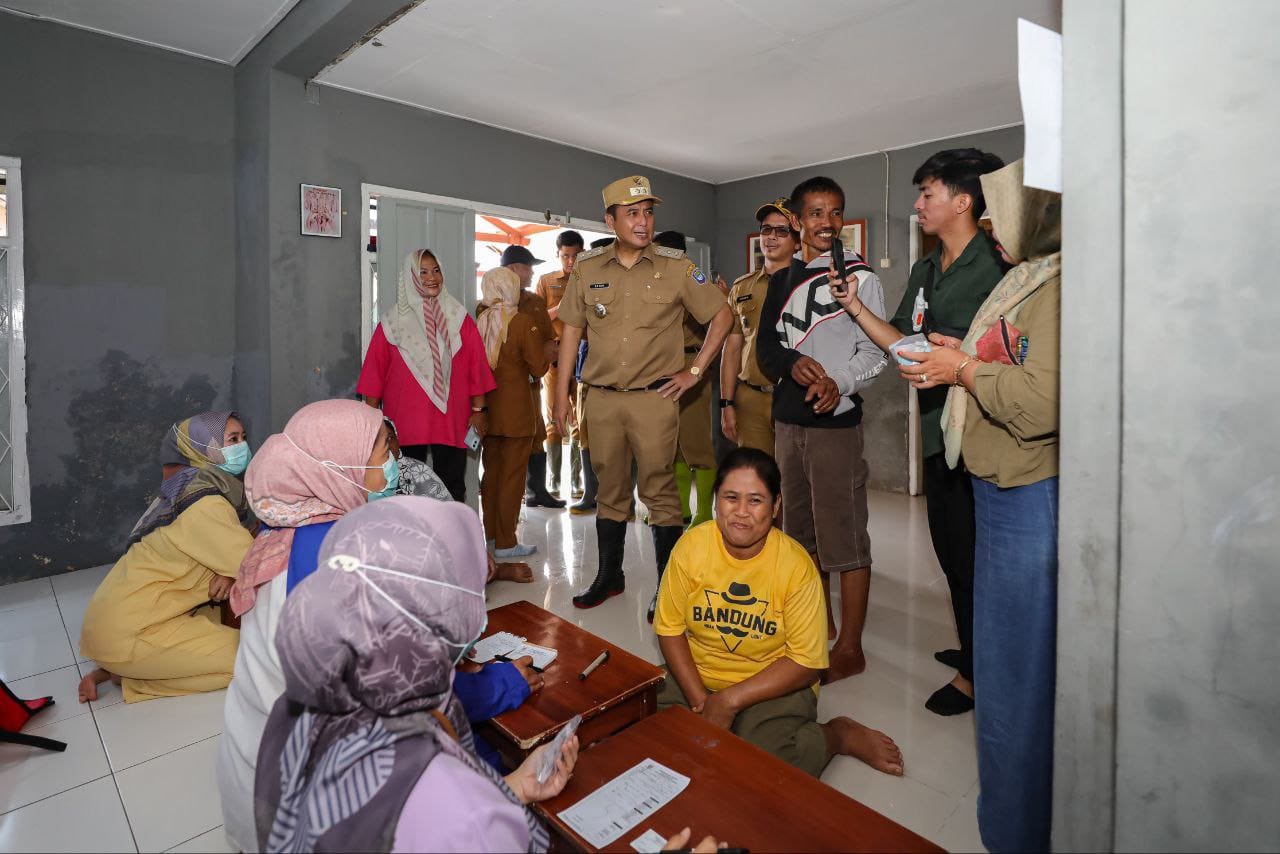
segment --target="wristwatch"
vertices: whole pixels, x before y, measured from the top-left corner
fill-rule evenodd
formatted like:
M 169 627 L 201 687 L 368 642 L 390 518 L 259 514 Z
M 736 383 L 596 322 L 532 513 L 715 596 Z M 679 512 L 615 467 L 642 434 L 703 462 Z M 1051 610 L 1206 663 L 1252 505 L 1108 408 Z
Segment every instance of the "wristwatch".
M 700 377 L 702 371 L 701 368 L 696 365 L 694 365 L 689 368 L 689 373 L 695 377 Z
M 719 398 L 719 404 L 721 408 L 728 408 L 735 407 L 735 401 L 731 399 Z
M 480 407 L 472 406 L 471 409 L 472 413 L 483 413 L 488 411 L 488 407 L 484 406 Z

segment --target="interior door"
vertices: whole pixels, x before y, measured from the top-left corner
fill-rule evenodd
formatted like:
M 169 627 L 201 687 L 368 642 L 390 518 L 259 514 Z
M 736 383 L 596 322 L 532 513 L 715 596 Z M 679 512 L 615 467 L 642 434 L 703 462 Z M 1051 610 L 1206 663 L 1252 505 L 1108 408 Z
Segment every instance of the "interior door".
M 394 306 L 397 300 L 399 277 L 408 253 L 423 248 L 430 249 L 436 256 L 445 278 L 445 288 L 466 307 L 469 313 L 473 312 L 476 301 L 474 210 L 427 203 L 383 195 L 378 198 L 377 284 L 373 308 L 373 321 Z M 479 490 L 478 455 L 469 453 L 467 476 L 467 502 L 476 509 Z
M 710 281 L 711 273 L 711 248 L 708 244 L 691 239 L 687 241 L 686 253 L 692 262 L 697 265 Z

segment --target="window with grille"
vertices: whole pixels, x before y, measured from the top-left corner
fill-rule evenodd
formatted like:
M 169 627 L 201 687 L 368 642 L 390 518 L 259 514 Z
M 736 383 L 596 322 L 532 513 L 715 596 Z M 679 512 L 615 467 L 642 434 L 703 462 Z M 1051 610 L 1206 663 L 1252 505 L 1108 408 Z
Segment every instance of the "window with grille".
M 21 180 L 20 160 L 0 156 L 0 525 L 26 522 L 31 520 L 30 485 L 26 449 L 27 421 L 25 379 L 25 344 L 23 328 L 24 299 L 22 253 L 23 246 Z

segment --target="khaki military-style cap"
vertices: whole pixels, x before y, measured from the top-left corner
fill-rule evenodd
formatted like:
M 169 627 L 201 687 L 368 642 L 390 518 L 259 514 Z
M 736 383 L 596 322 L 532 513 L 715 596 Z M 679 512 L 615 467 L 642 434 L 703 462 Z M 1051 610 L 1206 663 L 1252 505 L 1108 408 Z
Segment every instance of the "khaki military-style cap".
M 615 205 L 629 205 L 647 200 L 651 200 L 659 204 L 663 201 L 653 194 L 649 179 L 643 176 L 636 175 L 621 179 L 610 184 L 605 187 L 602 194 L 605 208 Z
M 772 201 L 760 206 L 757 210 L 755 215 L 757 222 L 762 222 L 765 216 L 775 212 L 787 217 L 791 217 L 791 212 L 788 207 L 789 199 L 784 197 L 780 197 Z

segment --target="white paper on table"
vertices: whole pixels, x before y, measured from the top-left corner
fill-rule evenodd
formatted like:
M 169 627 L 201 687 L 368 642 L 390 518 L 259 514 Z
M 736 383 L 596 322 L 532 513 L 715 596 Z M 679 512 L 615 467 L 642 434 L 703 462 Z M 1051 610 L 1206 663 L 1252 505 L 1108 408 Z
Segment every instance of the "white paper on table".
M 503 657 L 513 660 L 526 656 L 532 658 L 532 667 L 540 671 L 544 670 L 558 657 L 558 650 L 529 643 L 523 640 L 509 651 L 500 653 Z
M 1058 192 L 1062 191 L 1062 120 L 1063 94 L 1062 35 L 1020 17 L 1018 21 L 1018 59 L 1020 98 L 1024 119 L 1025 154 L 1024 171 L 1024 186 Z
M 485 663 L 499 656 L 505 655 L 523 643 L 525 638 L 503 631 L 484 638 L 477 642 L 467 658 L 472 661 L 478 663 Z
M 659 854 L 666 844 L 666 839 L 654 830 L 650 828 L 631 842 L 631 847 L 640 854 Z
M 651 759 L 645 759 L 578 802 L 557 815 L 577 833 L 596 848 L 607 846 L 671 801 L 688 786 L 690 778 L 673 771 Z

